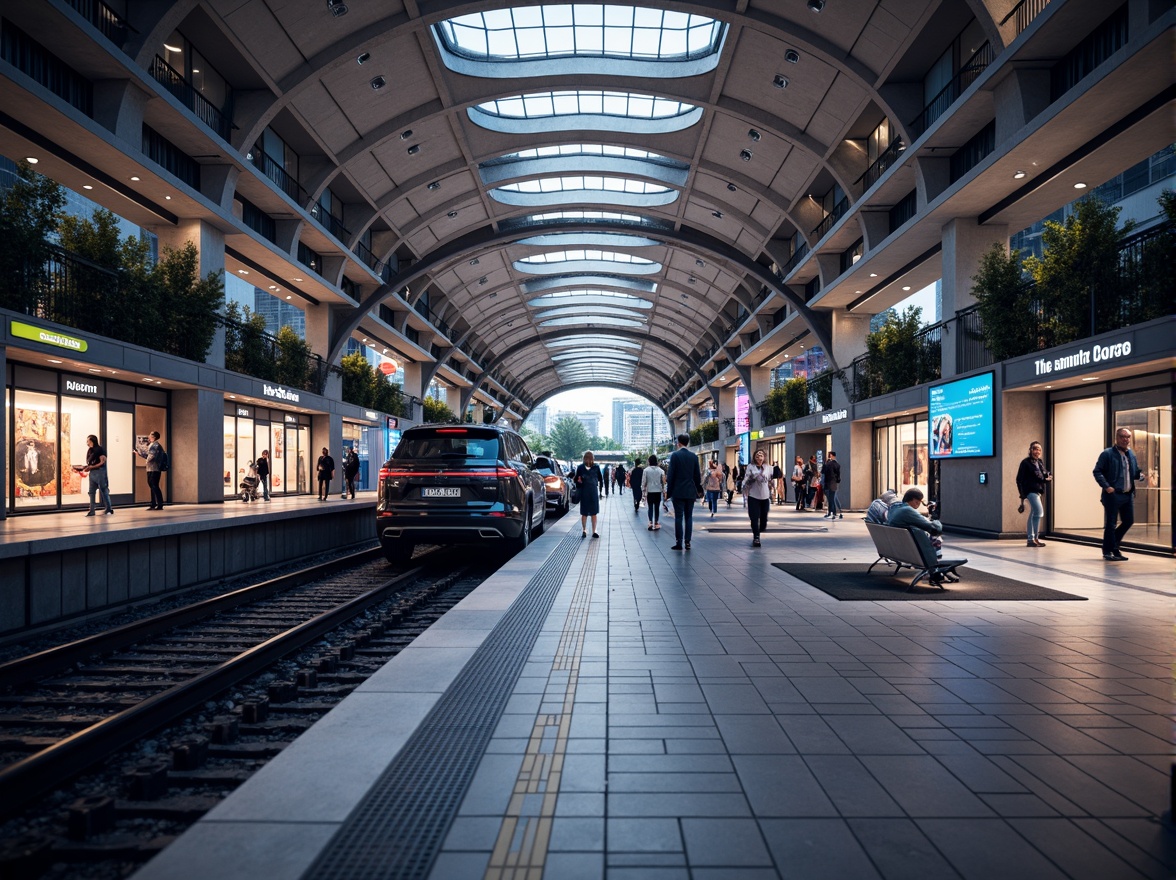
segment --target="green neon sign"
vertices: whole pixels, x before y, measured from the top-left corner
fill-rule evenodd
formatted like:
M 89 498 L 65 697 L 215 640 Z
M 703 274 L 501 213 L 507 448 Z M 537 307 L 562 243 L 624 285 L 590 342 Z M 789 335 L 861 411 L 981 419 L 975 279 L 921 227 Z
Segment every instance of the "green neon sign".
M 16 321 L 11 321 L 10 330 L 13 336 L 63 348 L 78 352 L 85 352 L 89 344 L 84 340 L 46 329 Z

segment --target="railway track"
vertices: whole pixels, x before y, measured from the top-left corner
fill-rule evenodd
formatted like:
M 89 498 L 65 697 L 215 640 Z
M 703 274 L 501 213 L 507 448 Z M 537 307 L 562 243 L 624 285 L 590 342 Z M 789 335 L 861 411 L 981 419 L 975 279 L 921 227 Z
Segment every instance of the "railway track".
M 0 807 L 5 817 L 21 816 L 5 825 L 0 842 L 0 875 L 37 877 L 57 861 L 76 866 L 122 859 L 130 868 L 142 862 L 302 732 L 488 576 L 490 566 L 440 572 L 419 556 L 410 570 L 398 574 L 367 552 L 277 579 L 0 665 Z M 119 757 L 94 773 L 67 783 L 117 752 Z M 147 820 L 148 834 L 128 829 Z M 91 876 L 125 876 L 116 869 Z M 30 836 L 25 829 L 38 825 L 46 829 Z

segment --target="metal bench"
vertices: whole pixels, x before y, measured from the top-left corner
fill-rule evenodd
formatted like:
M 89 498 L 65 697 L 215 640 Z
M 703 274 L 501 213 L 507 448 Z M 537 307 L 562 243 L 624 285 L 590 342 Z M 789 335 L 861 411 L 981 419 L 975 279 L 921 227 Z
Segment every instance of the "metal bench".
M 966 564 L 967 559 L 938 559 L 927 532 L 913 528 L 901 528 L 867 522 L 866 526 L 880 557 L 868 568 L 867 574 L 881 562 L 896 566 L 890 576 L 895 576 L 904 568 L 910 569 L 916 573 L 906 590 L 911 590 L 925 577 L 934 585 L 944 590 L 943 581 L 958 582 L 961 576 L 955 571 L 957 567 Z

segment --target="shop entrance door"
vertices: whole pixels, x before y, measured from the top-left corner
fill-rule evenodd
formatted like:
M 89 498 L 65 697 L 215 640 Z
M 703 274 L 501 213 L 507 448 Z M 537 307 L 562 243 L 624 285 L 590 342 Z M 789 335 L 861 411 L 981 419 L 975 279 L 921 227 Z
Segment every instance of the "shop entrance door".
M 134 404 L 108 400 L 106 410 L 105 448 L 107 456 L 107 473 L 112 504 L 119 505 L 135 503 L 136 450 Z
M 1125 542 L 1172 549 L 1173 545 L 1172 523 L 1173 507 L 1172 482 L 1172 405 L 1131 407 L 1134 402 L 1126 399 L 1141 396 L 1132 394 L 1113 397 L 1114 415 L 1112 424 L 1115 428 L 1124 427 L 1132 432 L 1132 444 L 1143 478 L 1137 485 L 1134 507 L 1135 523 L 1125 538 Z

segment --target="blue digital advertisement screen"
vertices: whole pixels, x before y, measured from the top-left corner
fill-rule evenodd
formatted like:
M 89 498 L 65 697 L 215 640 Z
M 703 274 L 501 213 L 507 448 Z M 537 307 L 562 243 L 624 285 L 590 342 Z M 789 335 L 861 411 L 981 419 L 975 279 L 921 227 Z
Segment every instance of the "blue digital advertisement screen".
M 994 456 L 994 374 L 990 372 L 929 388 L 929 432 L 928 449 L 932 459 L 947 459 Z

